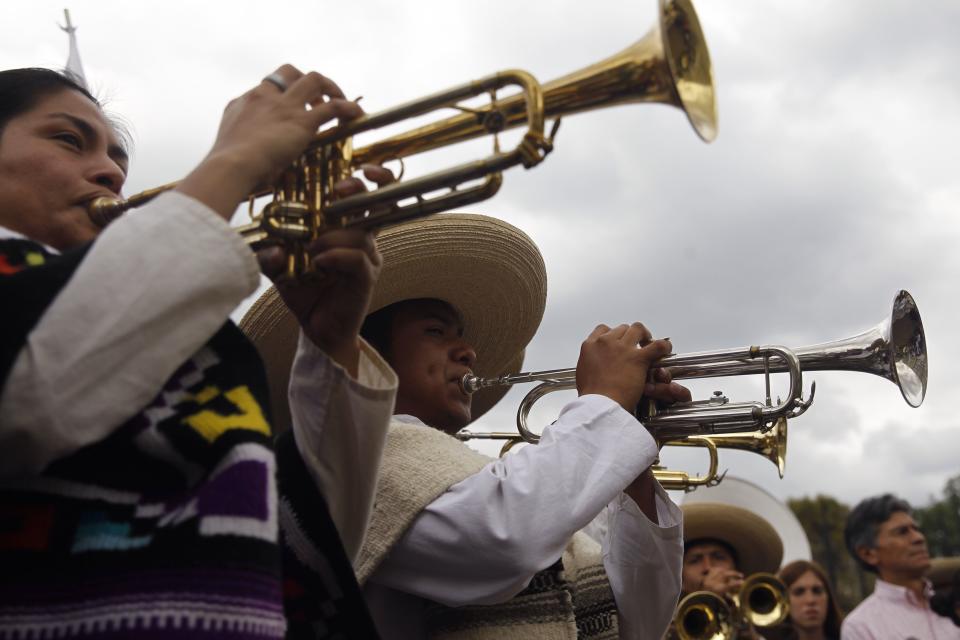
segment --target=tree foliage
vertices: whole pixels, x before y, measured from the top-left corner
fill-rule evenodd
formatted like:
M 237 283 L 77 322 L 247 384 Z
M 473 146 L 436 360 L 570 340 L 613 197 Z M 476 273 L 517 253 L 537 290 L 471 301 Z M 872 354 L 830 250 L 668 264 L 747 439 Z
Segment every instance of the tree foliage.
M 942 500 L 931 502 L 928 506 L 914 509 L 914 514 L 919 526 L 925 533 L 930 551 L 932 556 L 960 556 L 960 475 L 949 480 L 944 489 L 944 496 Z
M 872 590 L 873 576 L 862 571 L 854 560 L 847 552 L 844 544 L 843 531 L 850 508 L 830 496 L 818 495 L 814 498 L 788 499 L 788 505 L 801 523 L 809 541 L 813 559 L 823 567 L 834 586 L 838 602 L 844 611 L 849 611 L 865 597 Z

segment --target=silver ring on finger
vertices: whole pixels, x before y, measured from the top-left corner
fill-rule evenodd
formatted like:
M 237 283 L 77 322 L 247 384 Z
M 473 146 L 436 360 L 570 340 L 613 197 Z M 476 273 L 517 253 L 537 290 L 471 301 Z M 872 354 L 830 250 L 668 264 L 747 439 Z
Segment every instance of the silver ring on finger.
M 264 77 L 262 81 L 270 83 L 277 87 L 281 93 L 285 92 L 288 88 L 287 81 L 279 73 L 275 72 Z

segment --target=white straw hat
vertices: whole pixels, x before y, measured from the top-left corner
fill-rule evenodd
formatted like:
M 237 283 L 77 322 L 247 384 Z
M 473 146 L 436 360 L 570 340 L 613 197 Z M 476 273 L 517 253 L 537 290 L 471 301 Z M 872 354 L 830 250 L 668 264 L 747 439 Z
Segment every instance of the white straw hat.
M 484 215 L 447 213 L 406 222 L 381 230 L 376 241 L 383 258 L 383 266 L 373 294 L 370 313 L 402 300 L 429 298 L 442 300 L 457 309 L 464 323 L 464 337 L 477 353 L 476 374 L 486 377 L 519 371 L 525 349 L 541 322 L 546 300 L 546 274 L 542 256 L 534 243 L 526 234 L 506 222 Z M 296 349 L 299 326 L 282 301 L 275 288 L 271 287 L 250 309 L 240 323 L 240 327 L 258 348 L 264 361 L 270 385 L 275 429 L 279 431 L 289 427 L 290 417 L 286 397 L 290 369 Z M 492 407 L 508 390 L 504 386 L 482 390 L 473 396 L 472 418 L 477 418 Z
M 927 573 L 926 577 L 930 580 L 935 588 L 949 586 L 956 580 L 956 576 L 960 573 L 960 556 L 953 556 L 951 557 L 939 557 L 931 558 L 931 566 Z
M 697 502 L 682 505 L 685 548 L 698 540 L 718 540 L 729 545 L 737 555 L 738 570 L 746 575 L 761 572 L 775 573 L 779 568 L 783 555 L 783 545 L 780 537 L 772 525 L 755 513 L 739 507 L 718 503 Z

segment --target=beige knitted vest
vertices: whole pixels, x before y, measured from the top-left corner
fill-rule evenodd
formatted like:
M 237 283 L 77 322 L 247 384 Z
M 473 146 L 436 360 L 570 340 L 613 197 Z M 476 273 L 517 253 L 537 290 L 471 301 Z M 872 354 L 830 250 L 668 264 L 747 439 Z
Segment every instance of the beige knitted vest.
M 577 532 L 568 545 L 560 561 L 535 575 L 526 589 L 505 603 L 452 608 L 433 603 L 429 608 L 425 625 L 429 638 L 448 640 L 618 638 L 617 608 L 603 567 L 600 546 L 586 535 Z M 420 512 L 452 485 L 480 471 L 491 459 L 470 449 L 460 441 L 437 430 L 393 421 L 390 426 L 370 526 L 356 565 L 358 579 L 363 585 Z

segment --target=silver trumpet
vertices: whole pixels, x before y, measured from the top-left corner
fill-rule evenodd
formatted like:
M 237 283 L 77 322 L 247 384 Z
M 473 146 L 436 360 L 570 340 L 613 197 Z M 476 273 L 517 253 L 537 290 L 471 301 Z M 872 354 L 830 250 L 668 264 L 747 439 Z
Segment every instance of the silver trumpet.
M 641 419 L 660 444 L 683 440 L 690 436 L 703 436 L 708 440 L 715 434 L 770 431 L 779 421 L 799 416 L 811 405 L 815 389 L 813 384 L 808 399 L 803 396 L 802 371 L 835 370 L 858 371 L 877 375 L 896 383 L 909 406 L 919 407 L 926 393 L 928 364 L 924 332 L 919 312 L 911 295 L 902 289 L 895 297 L 890 317 L 869 330 L 845 339 L 794 349 L 774 345 L 666 356 L 657 366 L 669 368 L 674 379 L 690 379 L 759 374 L 764 374 L 766 382 L 766 399 L 762 401 L 732 403 L 718 391 L 713 398 L 674 405 L 651 413 Z M 576 369 L 572 368 L 486 378 L 466 374 L 460 384 L 467 394 L 486 387 L 541 382 L 521 400 L 517 416 L 518 437 L 529 444 L 539 442 L 539 436 L 528 428 L 528 415 L 533 405 L 544 396 L 555 391 L 574 388 Z M 773 403 L 770 396 L 770 373 L 789 373 L 788 391 L 784 400 Z M 477 435 L 472 432 L 461 432 L 461 438 L 468 439 Z M 723 447 L 722 438 L 716 438 L 715 445 Z

